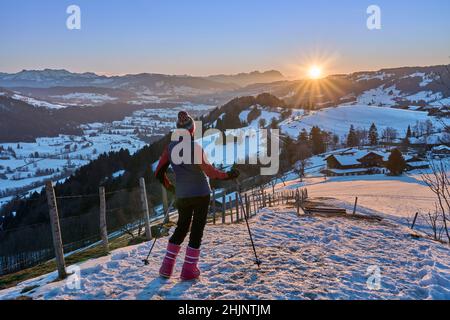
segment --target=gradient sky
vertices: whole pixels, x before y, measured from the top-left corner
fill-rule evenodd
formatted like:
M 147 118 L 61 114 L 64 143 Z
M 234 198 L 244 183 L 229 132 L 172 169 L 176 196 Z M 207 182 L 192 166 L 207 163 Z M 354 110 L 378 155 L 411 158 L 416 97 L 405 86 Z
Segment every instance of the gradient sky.
M 302 75 L 305 66 L 315 63 L 324 65 L 326 73 L 336 73 L 378 69 L 385 67 L 428 65 L 450 63 L 450 0 L 419 0 L 315 0 L 311 1 L 297 0 L 131 0 L 38 0 L 1 0 L 0 5 L 0 72 L 15 72 L 25 69 L 64 68 L 75 72 L 93 71 L 102 74 L 121 74 L 147 72 L 200 75 L 245 72 L 256 70 L 277 69 L 288 75 L 298 77 Z M 382 12 L 382 30 L 372 32 L 366 28 L 366 9 L 371 4 L 380 5 Z M 66 8 L 71 4 L 80 5 L 82 15 L 82 30 L 72 32 L 66 28 Z

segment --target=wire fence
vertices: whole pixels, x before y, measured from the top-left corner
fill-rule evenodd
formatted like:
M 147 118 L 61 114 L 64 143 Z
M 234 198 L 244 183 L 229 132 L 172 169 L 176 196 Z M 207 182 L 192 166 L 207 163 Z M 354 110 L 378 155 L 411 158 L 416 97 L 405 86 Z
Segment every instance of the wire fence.
M 55 258 L 55 254 L 50 221 L 30 224 L 25 226 L 10 228 L 0 231 L 0 275 L 15 272 Z M 60 214 L 59 219 L 64 253 L 75 251 L 100 241 L 101 235 L 99 226 L 100 216 L 98 201 L 100 194 L 94 194 L 66 195 L 56 196 L 57 207 Z M 106 219 L 108 233 L 125 233 L 127 229 L 138 225 L 142 218 L 142 214 L 139 188 L 110 191 L 105 194 L 106 206 Z
M 62 243 L 62 250 L 65 256 L 82 251 L 102 243 L 101 218 L 101 191 L 97 193 L 91 193 L 74 195 L 68 194 L 55 195 L 56 210 L 60 213 L 58 218 Z M 0 275 L 16 272 L 56 258 L 54 238 L 51 221 L 46 221 L 0 231 Z M 162 211 L 168 218 L 169 211 L 167 198 L 163 198 L 162 210 L 158 206 L 154 206 L 146 198 L 153 199 L 143 186 L 136 188 L 115 190 L 104 192 L 105 207 L 104 212 L 106 220 L 106 232 L 110 240 L 120 236 L 129 239 L 144 234 L 144 221 L 143 198 L 151 209 L 149 213 L 154 223 L 163 223 L 166 219 L 156 219 Z M 218 190 L 211 199 L 211 203 L 208 222 L 213 224 L 220 223 L 235 223 L 243 221 L 245 211 L 250 215 L 256 214 L 257 210 L 274 200 L 275 196 L 267 196 L 261 188 L 255 188 L 246 186 L 247 190 L 243 191 L 241 201 L 246 203 L 239 204 L 236 187 L 229 189 Z M 141 197 L 144 189 L 146 197 Z M 45 215 L 49 216 L 48 210 Z

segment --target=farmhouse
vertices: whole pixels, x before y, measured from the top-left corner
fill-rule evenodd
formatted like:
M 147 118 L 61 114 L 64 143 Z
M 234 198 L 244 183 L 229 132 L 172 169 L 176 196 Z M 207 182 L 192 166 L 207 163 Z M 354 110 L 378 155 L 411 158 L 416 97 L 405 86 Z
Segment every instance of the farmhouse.
M 382 174 L 387 172 L 385 165 L 388 160 L 390 153 L 389 149 L 385 151 L 381 150 L 373 150 L 366 148 L 359 149 L 351 148 L 340 152 L 332 154 L 325 158 L 327 164 L 327 168 L 321 172 L 328 176 L 342 176 L 357 175 L 378 174 Z M 423 169 L 428 168 L 428 162 L 424 161 L 416 156 L 408 154 L 404 155 L 404 157 L 408 165 L 407 170 Z
M 321 172 L 327 175 L 332 176 L 361 175 L 373 173 L 382 173 L 384 169 L 384 154 L 383 154 L 365 149 L 361 149 L 351 148 L 338 153 L 332 154 L 325 158 L 327 165 L 327 169 Z
M 432 148 L 431 152 L 434 158 L 444 158 L 450 156 L 450 147 L 449 147 L 445 145 L 440 145 L 433 148 Z

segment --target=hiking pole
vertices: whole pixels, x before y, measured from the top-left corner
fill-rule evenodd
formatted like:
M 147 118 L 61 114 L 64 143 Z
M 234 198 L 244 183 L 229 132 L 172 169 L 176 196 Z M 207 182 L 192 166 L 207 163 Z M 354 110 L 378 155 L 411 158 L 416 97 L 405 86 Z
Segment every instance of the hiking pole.
M 257 254 L 253 239 L 252 235 L 248 221 L 247 213 L 244 207 L 241 194 L 241 188 L 238 180 L 236 179 L 235 181 L 237 185 L 237 188 L 238 192 L 237 192 L 240 204 L 241 204 L 241 209 L 244 214 L 244 216 L 246 223 L 247 228 L 252 246 L 255 257 L 255 263 L 257 264 L 258 268 L 260 268 L 261 260 L 259 260 Z
M 148 260 L 151 253 L 153 249 L 157 239 L 156 235 L 155 238 L 146 258 L 141 261 L 144 262 L 144 265 L 149 265 L 149 260 Z M 160 228 L 158 232 L 160 232 L 161 228 Z
M 145 259 L 142 260 L 143 263 L 144 261 L 144 265 L 149 265 L 149 260 L 148 260 L 155 245 L 158 238 L 159 237 L 155 236 L 154 240 Z M 164 212 L 164 217 L 169 214 L 170 209 L 173 205 L 175 201 L 175 198 L 170 204 L 167 209 L 168 210 Z M 159 234 L 163 226 L 162 224 L 158 230 L 158 232 Z

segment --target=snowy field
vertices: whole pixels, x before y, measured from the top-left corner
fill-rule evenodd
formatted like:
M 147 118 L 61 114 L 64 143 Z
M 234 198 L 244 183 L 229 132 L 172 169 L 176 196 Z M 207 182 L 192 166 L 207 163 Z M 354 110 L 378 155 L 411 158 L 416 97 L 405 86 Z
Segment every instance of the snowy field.
M 399 132 L 399 137 L 404 137 L 406 133 L 408 126 L 414 126 L 417 121 L 424 122 L 428 120 L 432 121 L 436 129 L 442 128 L 442 125 L 436 118 L 428 116 L 427 112 L 415 111 L 391 108 L 387 107 L 380 107 L 364 105 L 344 105 L 336 107 L 323 109 L 306 115 L 285 120 L 279 125 L 283 132 L 288 134 L 293 138 L 297 138 L 302 129 L 306 129 L 309 132 L 313 126 L 318 126 L 322 129 L 336 134 L 341 138 L 347 135 L 351 124 L 356 128 L 364 128 L 368 130 L 373 122 L 377 127 L 379 132 L 388 127 L 394 128 Z M 448 122 L 448 119 L 444 121 Z
M 421 178 L 422 174 L 429 174 L 432 170 L 417 170 L 405 173 L 401 176 L 388 176 L 383 174 L 331 177 L 317 177 L 317 171 L 321 168 L 315 168 L 307 175 L 311 176 L 300 182 L 295 174 L 291 173 L 287 175 L 285 184 L 279 183 L 275 189 L 279 191 L 307 187 L 309 197 L 317 198 L 321 197 L 328 198 L 333 198 L 336 206 L 344 208 L 349 212 L 353 211 L 355 200 L 358 196 L 357 213 L 381 216 L 394 223 L 406 227 L 411 226 L 415 212 L 419 213 L 414 229 L 431 236 L 432 232 L 427 214 L 434 211 L 437 199 L 433 192 L 425 185 Z M 320 164 L 319 157 L 314 157 L 316 164 Z
M 314 178 L 306 178 L 302 184 L 295 181 L 287 182 L 287 189 L 291 189 L 303 186 L 307 187 L 310 197 L 330 197 L 349 202 L 353 205 L 356 196 L 358 199 L 358 203 L 359 207 L 366 207 L 375 213 L 388 215 L 394 217 L 399 217 L 406 218 L 418 211 L 425 213 L 434 208 L 435 196 L 430 190 L 420 179 L 420 175 L 412 173 L 397 177 L 386 176 L 382 174 L 357 176 L 340 177 Z
M 16 287 L 0 291 L 0 299 L 12 299 L 20 295 L 24 287 L 39 286 L 26 294 L 34 299 L 263 299 L 450 299 L 450 251 L 447 246 L 425 239 L 413 239 L 405 228 L 391 223 L 379 223 L 341 218 L 325 218 L 310 216 L 297 217 L 291 209 L 278 207 L 275 211 L 264 209 L 250 221 L 259 255 L 263 263 L 259 271 L 254 263 L 245 224 L 233 225 L 207 225 L 200 266 L 202 273 L 201 280 L 190 282 L 180 282 L 176 277 L 169 280 L 158 278 L 158 269 L 165 250 L 166 238 L 157 242 L 149 266 L 144 267 L 141 261 L 151 243 L 116 250 L 109 256 L 79 264 L 80 272 L 80 286 L 78 290 L 73 278 L 68 282 L 51 282 L 56 277 L 54 273 L 21 283 Z M 180 272 L 182 259 L 177 259 L 176 276 Z

